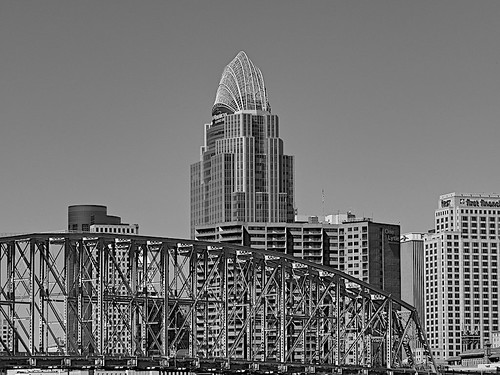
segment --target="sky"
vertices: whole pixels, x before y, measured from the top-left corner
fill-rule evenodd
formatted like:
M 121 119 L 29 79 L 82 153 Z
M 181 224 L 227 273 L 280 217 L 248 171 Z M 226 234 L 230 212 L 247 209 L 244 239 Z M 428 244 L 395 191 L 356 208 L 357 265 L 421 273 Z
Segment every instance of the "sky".
M 189 238 L 189 166 L 198 160 L 203 138 L 203 124 L 211 121 L 211 111 L 222 70 L 242 49 L 263 73 L 273 113 L 278 115 L 286 154 L 295 156 L 295 201 L 299 214 L 319 215 L 350 210 L 359 216 L 373 217 L 375 221 L 400 224 L 402 232 L 430 230 L 439 195 L 451 192 L 500 193 L 500 23 L 500 1 L 423 0 L 415 1 L 352 0 L 274 1 L 59 0 L 27 1 L 0 1 L 0 234 L 66 230 L 69 204 L 99 204 L 108 206 L 108 214 L 121 216 L 124 223 L 138 223 L 142 235 Z

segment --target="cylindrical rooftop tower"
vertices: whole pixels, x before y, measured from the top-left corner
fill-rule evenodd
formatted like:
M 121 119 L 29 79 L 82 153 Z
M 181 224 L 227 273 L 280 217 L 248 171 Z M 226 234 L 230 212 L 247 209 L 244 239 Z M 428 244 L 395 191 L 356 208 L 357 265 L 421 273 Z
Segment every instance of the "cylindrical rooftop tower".
M 68 207 L 68 230 L 71 231 L 86 232 L 90 230 L 90 225 L 97 224 L 121 224 L 121 218 L 117 216 L 107 216 L 107 207 L 100 205 L 73 205 Z

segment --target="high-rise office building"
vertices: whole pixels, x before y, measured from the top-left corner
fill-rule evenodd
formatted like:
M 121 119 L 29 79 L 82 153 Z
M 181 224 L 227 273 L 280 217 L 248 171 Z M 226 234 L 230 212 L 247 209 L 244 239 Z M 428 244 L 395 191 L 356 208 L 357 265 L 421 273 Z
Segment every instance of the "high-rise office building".
M 425 305 L 424 307 L 425 292 L 424 288 L 425 278 L 424 249 L 424 241 L 425 233 L 419 233 L 414 232 L 401 235 L 401 275 L 405 275 L 401 279 L 401 299 L 415 307 L 417 311 L 422 326 L 425 327 Z
M 212 111 L 212 122 L 205 125 L 204 143 L 201 148 L 199 161 L 191 165 L 191 236 L 194 237 L 195 226 L 229 222 L 294 222 L 294 176 L 293 157 L 284 154 L 284 144 L 279 133 L 279 120 L 277 115 L 272 114 L 262 73 L 250 60 L 244 52 L 240 52 L 225 68 L 220 81 Z
M 424 251 L 424 241 L 425 233 L 410 232 L 402 234 L 400 239 L 401 251 L 400 266 L 401 264 L 401 299 L 415 307 L 421 325 L 425 330 L 425 274 Z M 412 339 L 418 337 L 418 332 L 414 329 L 409 329 L 408 334 L 411 339 L 410 346 L 414 354 L 416 363 L 422 363 L 425 359 L 424 348 L 419 344 L 419 340 Z
M 375 222 L 369 218 L 358 218 L 350 212 L 349 215 L 331 215 L 327 218 L 328 222 L 319 222 L 317 217 L 312 217 L 306 222 L 282 223 L 264 223 L 252 222 L 242 223 L 236 222 L 202 226 L 195 227 L 195 239 L 207 241 L 224 242 L 247 246 L 258 249 L 265 249 L 277 251 L 292 255 L 316 263 L 330 266 L 386 291 L 398 298 L 401 296 L 400 251 L 400 225 L 380 223 Z
M 139 235 L 139 224 L 122 224 L 120 216 L 107 215 L 107 206 L 97 205 L 73 205 L 68 207 L 68 231 L 117 234 L 126 235 Z M 123 280 L 123 275 L 130 274 L 130 250 L 128 242 L 117 240 L 114 245 L 108 248 L 108 256 L 104 258 L 106 271 L 99 268 L 101 264 L 97 267 L 89 267 L 84 271 L 89 273 L 88 277 L 94 279 L 105 276 L 107 289 L 112 291 L 115 299 L 128 293 L 127 287 Z M 131 354 L 132 343 L 128 340 L 130 327 L 129 321 L 130 317 L 130 306 L 125 303 L 116 302 L 113 298 L 113 302 L 104 302 L 104 309 L 112 313 L 107 315 L 108 319 L 102 333 L 107 344 L 105 350 L 112 354 Z M 101 316 L 95 304 L 92 308 L 83 311 L 83 322 L 90 331 L 95 324 L 96 320 Z M 82 253 L 85 260 L 93 255 L 95 249 Z M 142 279 L 143 270 L 138 270 L 137 278 Z M 83 345 L 92 345 L 90 342 Z M 88 264 L 93 263 L 89 260 Z
M 281 252 L 313 262 L 333 267 L 387 292 L 396 298 L 400 298 L 400 225 L 377 223 L 368 218 L 356 218 L 352 213 L 348 215 L 331 215 L 329 222 L 318 221 L 318 217 L 310 217 L 307 221 L 290 223 L 230 222 L 196 227 L 195 238 L 199 240 L 230 243 L 247 246 L 257 249 L 267 249 Z M 296 358 L 303 358 L 305 349 L 316 344 L 316 336 L 305 339 L 305 346 L 294 351 Z M 228 342 L 232 342 L 238 337 L 239 331 L 229 331 L 227 337 Z M 211 320 L 215 322 L 219 312 L 214 309 L 207 312 Z M 355 340 L 355 336 L 348 336 L 345 343 L 346 347 Z M 345 359 L 350 363 L 355 363 L 355 356 L 350 355 Z M 236 356 L 242 355 L 242 347 L 234 352 Z M 278 333 L 271 328 L 267 333 L 272 336 Z M 196 336 L 203 338 L 204 332 L 200 330 Z M 199 314 L 198 319 L 207 319 Z M 295 326 L 296 330 L 300 331 L 301 326 Z M 214 327 L 216 333 L 220 326 Z
M 468 194 L 451 193 L 440 196 L 435 215 L 435 230 L 424 238 L 425 255 L 425 304 L 426 312 L 425 323 L 429 341 L 434 357 L 441 361 L 458 355 L 463 351 L 484 348 L 492 339 L 492 333 L 499 331 L 499 291 L 498 287 L 499 269 L 500 225 L 500 194 Z

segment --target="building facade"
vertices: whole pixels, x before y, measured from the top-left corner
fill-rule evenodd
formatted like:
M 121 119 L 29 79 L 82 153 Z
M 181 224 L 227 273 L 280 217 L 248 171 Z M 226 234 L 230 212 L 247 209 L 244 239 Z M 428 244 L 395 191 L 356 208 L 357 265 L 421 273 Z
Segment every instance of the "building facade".
M 496 331 L 491 333 L 491 347 L 494 348 L 500 348 L 500 331 Z
M 79 232 L 102 232 L 132 234 L 138 234 L 139 227 L 138 224 L 125 224 L 121 222 L 121 217 L 107 214 L 107 207 L 102 205 L 72 205 L 68 207 L 68 231 Z
M 2 316 L 4 315 L 0 315 L 0 352 L 5 352 L 7 351 L 5 347 L 4 348 L 4 343 L 10 343 L 10 340 L 9 340 L 11 329 L 9 325 L 7 320 Z M 14 348 L 10 347 L 9 346 L 8 350 L 12 350 Z
M 240 52 L 226 67 L 221 78 L 212 110 L 212 121 L 204 127 L 204 143 L 200 151 L 200 160 L 191 165 L 191 236 L 194 237 L 195 227 L 219 223 L 234 222 L 292 222 L 294 217 L 294 176 L 293 157 L 284 154 L 284 144 L 279 133 L 279 119 L 277 115 L 272 114 L 262 73 L 249 59 L 244 52 Z
M 90 232 L 101 233 L 125 234 L 135 234 L 135 235 L 139 234 L 139 224 L 94 224 L 90 226 Z
M 401 279 L 401 299 L 415 307 L 417 311 L 422 327 L 425 327 L 425 291 L 424 287 L 425 283 L 424 245 L 425 233 L 412 232 L 401 235 L 401 275 L 405 275 Z
M 121 224 L 121 218 L 117 216 L 112 216 L 107 214 L 107 207 L 100 205 L 73 205 L 68 207 L 68 230 L 78 232 L 90 232 L 90 226 L 96 224 Z
M 421 326 L 425 329 L 425 275 L 424 250 L 424 241 L 425 233 L 414 232 L 402 234 L 400 242 L 401 244 L 401 299 L 415 307 L 418 315 Z M 423 347 L 419 345 L 416 337 L 418 333 L 413 331 L 408 333 L 412 338 L 410 346 L 414 354 L 416 363 L 422 363 L 426 357 Z
M 98 205 L 73 205 L 68 207 L 68 230 L 73 231 L 95 233 L 108 233 L 112 234 L 139 235 L 139 224 L 123 224 L 120 217 L 108 215 L 106 206 Z M 130 308 L 127 304 L 104 302 L 104 308 L 108 311 L 112 311 L 103 332 L 104 340 L 110 348 L 111 354 L 126 354 L 131 352 L 131 344 L 127 338 L 129 327 Z M 106 282 L 108 287 L 118 295 L 126 295 L 128 291 L 126 285 L 123 281 L 123 275 L 130 274 L 130 254 L 129 247 L 127 242 L 122 243 L 118 241 L 109 250 L 108 256 L 103 264 L 106 269 Z M 84 316 L 84 322 L 90 330 L 95 324 L 95 320 L 100 318 L 99 312 L 95 306 L 93 311 L 89 309 L 83 312 Z M 98 268 L 91 267 L 88 271 L 91 278 L 98 278 L 102 271 Z M 94 255 L 85 253 L 81 256 L 89 259 Z M 142 270 L 138 270 L 138 279 L 142 278 Z
M 442 361 L 458 355 L 462 352 L 482 348 L 493 339 L 493 332 L 499 331 L 498 263 L 500 240 L 500 194 L 472 194 L 451 193 L 440 196 L 435 214 L 435 230 L 424 238 L 425 255 L 425 300 L 426 314 L 425 321 L 429 342 L 435 358 Z
M 348 219 L 342 221 L 336 220 L 339 224 L 331 224 L 327 222 L 319 222 L 314 218 L 306 222 L 284 223 L 238 222 L 222 223 L 196 227 L 195 236 L 197 240 L 233 243 L 259 249 L 274 250 L 295 256 L 316 263 L 330 266 L 386 291 L 399 299 L 401 295 L 400 246 L 400 225 L 373 222 L 370 218 L 357 218 L 351 214 Z

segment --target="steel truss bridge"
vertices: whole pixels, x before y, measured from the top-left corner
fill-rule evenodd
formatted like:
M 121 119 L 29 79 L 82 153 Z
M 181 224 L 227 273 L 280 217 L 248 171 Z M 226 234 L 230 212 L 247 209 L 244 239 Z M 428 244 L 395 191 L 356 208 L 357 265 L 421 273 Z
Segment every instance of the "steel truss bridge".
M 165 238 L 94 233 L 42 233 L 0 238 L 0 367 L 115 368 L 177 370 L 194 372 L 311 373 L 331 373 L 352 370 L 363 371 L 415 372 L 418 367 L 414 356 L 415 347 L 421 350 L 430 371 L 435 372 L 434 361 L 415 309 L 410 305 L 337 270 L 280 253 L 227 244 Z

